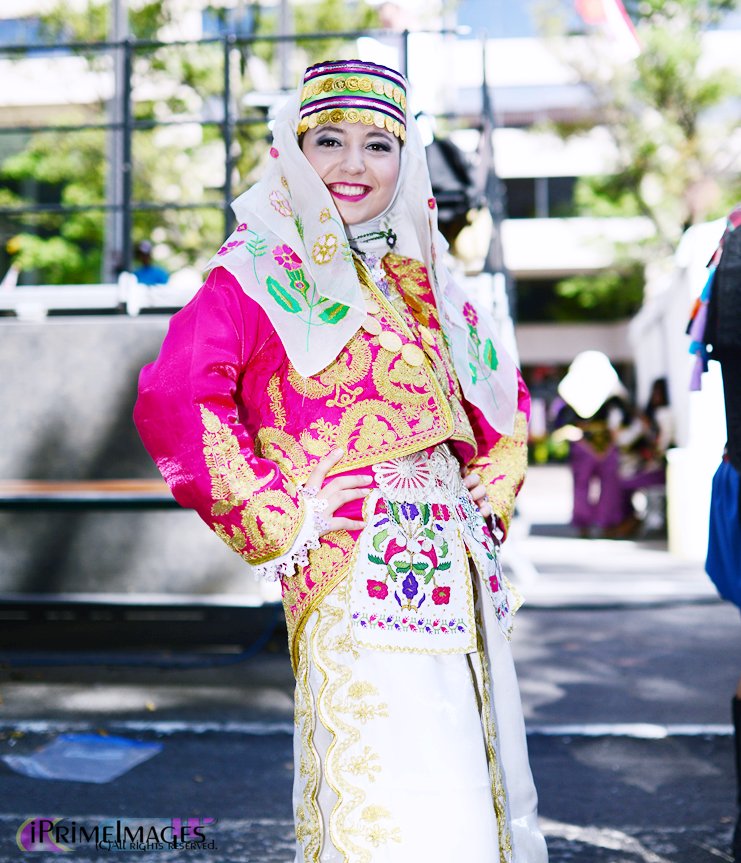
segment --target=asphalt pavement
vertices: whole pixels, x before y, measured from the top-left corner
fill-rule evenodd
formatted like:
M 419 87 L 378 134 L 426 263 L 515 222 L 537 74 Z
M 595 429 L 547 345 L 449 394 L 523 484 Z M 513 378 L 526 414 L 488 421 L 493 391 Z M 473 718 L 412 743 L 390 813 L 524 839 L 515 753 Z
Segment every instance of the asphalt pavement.
M 579 539 L 568 528 L 570 485 L 563 467 L 532 469 L 505 550 L 505 568 L 526 598 L 513 637 L 541 818 L 553 863 L 713 863 L 732 860 L 727 852 L 736 809 L 729 702 L 741 669 L 741 622 L 736 609 L 718 600 L 700 562 L 681 560 L 668 553 L 663 537 L 651 535 L 633 540 Z M 156 860 L 195 859 L 230 863 L 290 863 L 292 859 L 291 783 L 292 675 L 279 631 L 263 651 L 254 656 L 159 654 L 124 659 L 89 655 L 67 665 L 59 655 L 12 658 L 0 672 L 0 755 L 29 756 L 67 734 L 99 733 L 134 743 L 158 743 L 159 751 L 113 780 L 99 784 L 78 780 L 29 778 L 0 763 L 0 861 L 58 860 L 46 837 L 44 846 L 31 851 L 30 830 L 44 826 L 29 820 L 62 818 L 60 825 L 99 833 L 129 827 L 131 835 L 152 840 L 125 849 L 88 840 L 67 842 L 73 861 L 99 860 L 113 853 L 153 854 Z

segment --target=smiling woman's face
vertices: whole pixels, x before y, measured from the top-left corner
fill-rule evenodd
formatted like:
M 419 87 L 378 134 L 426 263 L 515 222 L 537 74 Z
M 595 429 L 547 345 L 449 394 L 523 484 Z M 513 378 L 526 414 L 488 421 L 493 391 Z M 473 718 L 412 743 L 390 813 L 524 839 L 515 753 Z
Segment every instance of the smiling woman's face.
M 371 220 L 384 211 L 390 203 L 395 191 L 400 169 L 401 146 L 398 139 L 388 131 L 359 123 L 344 122 L 311 128 L 302 136 L 301 147 L 305 156 L 329 190 L 345 224 L 354 225 Z

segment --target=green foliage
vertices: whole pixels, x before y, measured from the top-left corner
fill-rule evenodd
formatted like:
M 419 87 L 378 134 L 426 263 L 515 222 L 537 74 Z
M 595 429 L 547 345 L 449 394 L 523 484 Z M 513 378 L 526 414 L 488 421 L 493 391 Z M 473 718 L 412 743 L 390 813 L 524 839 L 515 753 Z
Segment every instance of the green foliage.
M 595 121 L 607 127 L 615 143 L 619 159 L 616 172 L 609 177 L 583 178 L 577 186 L 577 202 L 582 215 L 644 215 L 652 221 L 656 230 L 656 242 L 643 248 L 647 256 L 672 253 L 685 229 L 690 225 L 723 214 L 727 199 L 741 193 L 741 177 L 738 172 L 724 173 L 723 160 L 717 157 L 736 120 L 730 101 L 741 94 L 741 84 L 734 73 L 724 70 L 706 71 L 702 62 L 702 34 L 726 12 L 738 6 L 737 0 L 642 0 L 631 5 L 642 49 L 634 64 L 616 65 L 606 77 L 602 55 L 596 63 L 578 63 L 578 71 L 595 95 L 598 105 Z M 579 131 L 565 126 L 559 129 L 566 137 Z
M 560 301 L 553 307 L 553 315 L 556 320 L 611 320 L 631 317 L 639 310 L 642 301 L 644 278 L 642 265 L 633 265 L 608 270 L 588 275 L 579 275 L 560 281 L 555 289 Z
M 567 59 L 593 94 L 596 107 L 593 115 L 556 128 L 565 137 L 582 133 L 591 125 L 602 125 L 610 132 L 617 156 L 616 170 L 608 176 L 583 177 L 576 183 L 575 198 L 578 215 L 601 217 L 645 217 L 653 224 L 654 238 L 622 252 L 615 272 L 586 277 L 575 277 L 560 283 L 557 291 L 565 305 L 560 312 L 572 316 L 581 312 L 594 318 L 612 305 L 615 318 L 634 312 L 641 299 L 641 269 L 650 260 L 672 254 L 685 230 L 692 224 L 725 215 L 731 202 L 741 197 L 741 174 L 730 158 L 721 156 L 737 120 L 732 101 L 741 95 L 741 83 L 732 71 L 713 68 L 702 61 L 703 34 L 729 11 L 738 7 L 738 0 L 636 0 L 625 4 L 636 25 L 641 51 L 632 64 L 616 58 L 612 65 L 599 32 L 590 38 L 593 49 L 586 57 L 576 52 Z
M 321 0 L 321 2 L 294 5 L 294 21 L 296 33 L 323 33 L 356 31 L 378 27 L 378 13 L 375 9 L 362 2 L 348 4 L 341 0 Z M 338 39 L 324 40 L 297 40 L 297 45 L 306 52 L 308 65 L 326 60 L 353 56 L 354 44 Z
M 198 205 L 198 209 L 157 211 L 147 207 L 134 209 L 132 242 L 152 237 L 160 250 L 168 250 L 163 264 L 171 271 L 185 266 L 201 267 L 223 240 L 224 218 L 221 205 L 224 157 L 222 130 L 216 126 L 200 126 L 199 117 L 220 109 L 224 77 L 222 45 L 137 47 L 133 59 L 134 118 L 138 122 L 178 123 L 192 118 L 193 124 L 134 129 L 133 138 L 133 202 Z M 0 154 L 0 205 L 15 206 L 40 202 L 81 206 L 106 203 L 106 132 L 34 133 L 19 152 Z M 103 209 L 83 212 L 0 217 L 0 243 L 10 251 L 25 280 L 54 283 L 100 281 L 107 217 Z M 231 51 L 233 115 L 250 123 L 236 126 L 232 136 L 230 188 L 237 194 L 251 183 L 268 147 L 268 133 L 261 110 L 243 107 L 243 97 L 254 89 L 247 64 L 251 55 L 273 66 L 277 55 L 275 43 L 259 43 Z M 110 0 L 90 0 L 84 9 L 72 9 L 62 0 L 43 17 L 42 30 L 48 43 L 106 41 L 109 37 Z M 362 1 L 346 6 L 339 0 L 321 0 L 296 7 L 296 32 L 326 32 L 357 29 L 377 24 L 377 13 Z M 129 28 L 132 39 L 157 41 L 164 26 L 176 23 L 180 5 L 172 0 L 152 0 L 129 8 Z M 80 109 L 79 116 L 47 116 L 48 123 L 106 122 L 109 117 L 104 102 Z M 335 40 L 307 41 L 298 53 L 312 63 L 346 44 Z M 277 17 L 253 4 L 252 24 L 254 33 L 267 35 L 276 31 Z M 110 56 L 92 50 L 79 52 L 92 71 L 108 70 Z M 333 307 L 330 317 L 339 320 L 341 309 Z

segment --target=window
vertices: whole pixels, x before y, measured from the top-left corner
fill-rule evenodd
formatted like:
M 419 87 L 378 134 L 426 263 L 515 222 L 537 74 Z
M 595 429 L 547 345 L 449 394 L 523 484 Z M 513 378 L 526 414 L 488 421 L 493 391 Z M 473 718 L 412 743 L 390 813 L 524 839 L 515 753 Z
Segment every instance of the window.
M 539 218 L 556 218 L 574 215 L 574 191 L 577 177 L 537 177 L 535 178 L 511 178 L 503 180 L 507 195 L 506 207 L 507 217 L 514 219 Z

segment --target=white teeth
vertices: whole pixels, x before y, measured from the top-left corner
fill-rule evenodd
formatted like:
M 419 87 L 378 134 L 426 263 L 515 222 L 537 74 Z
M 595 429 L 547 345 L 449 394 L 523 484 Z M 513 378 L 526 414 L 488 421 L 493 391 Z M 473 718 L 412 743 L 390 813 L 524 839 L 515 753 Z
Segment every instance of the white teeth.
M 366 187 L 362 186 L 354 186 L 339 184 L 334 184 L 331 190 L 343 195 L 354 196 L 363 194 L 366 190 Z

